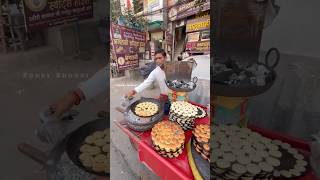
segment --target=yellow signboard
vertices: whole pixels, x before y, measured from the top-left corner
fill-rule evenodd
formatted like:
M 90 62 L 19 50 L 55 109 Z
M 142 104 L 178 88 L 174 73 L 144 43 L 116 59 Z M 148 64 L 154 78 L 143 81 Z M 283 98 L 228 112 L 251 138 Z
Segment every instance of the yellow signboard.
M 198 18 L 190 20 L 187 22 L 186 31 L 189 32 L 198 31 L 208 29 L 210 28 L 210 18 L 208 17 L 204 17 L 202 18 Z

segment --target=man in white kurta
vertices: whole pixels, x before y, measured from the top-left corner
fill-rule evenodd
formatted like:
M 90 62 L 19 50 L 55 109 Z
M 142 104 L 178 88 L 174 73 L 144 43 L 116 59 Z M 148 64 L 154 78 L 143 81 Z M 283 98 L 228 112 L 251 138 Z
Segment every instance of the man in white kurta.
M 152 85 L 153 82 L 157 82 L 160 88 L 160 93 L 163 94 L 168 94 L 169 90 L 165 83 L 165 78 L 166 80 L 165 74 L 164 70 L 163 72 L 164 65 L 166 61 L 166 54 L 164 50 L 162 49 L 160 49 L 155 52 L 155 61 L 157 65 L 157 67 L 151 72 L 146 80 L 135 88 L 126 94 L 127 97 L 131 97 L 143 91 Z

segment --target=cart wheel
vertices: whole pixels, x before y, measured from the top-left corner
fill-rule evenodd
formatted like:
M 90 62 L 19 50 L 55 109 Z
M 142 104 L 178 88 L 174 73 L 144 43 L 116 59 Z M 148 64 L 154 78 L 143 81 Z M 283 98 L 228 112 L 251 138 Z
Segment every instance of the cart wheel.
M 138 149 L 138 145 L 131 139 L 130 138 L 130 142 L 133 148 L 133 149 L 137 151 Z

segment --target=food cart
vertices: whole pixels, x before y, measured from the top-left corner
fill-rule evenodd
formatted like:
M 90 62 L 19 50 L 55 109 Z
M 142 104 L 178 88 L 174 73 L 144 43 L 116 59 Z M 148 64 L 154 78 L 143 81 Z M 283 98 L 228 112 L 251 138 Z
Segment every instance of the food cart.
M 151 136 L 151 130 L 143 132 L 135 131 L 129 128 L 125 120 L 115 120 L 114 122 L 130 139 L 137 148 L 137 150 L 140 162 L 144 164 L 157 175 L 163 179 L 178 179 L 189 180 L 205 178 L 197 176 L 197 174 L 201 174 L 202 169 L 195 169 L 194 171 L 189 159 L 188 154 L 190 150 L 187 148 L 184 148 L 183 153 L 177 158 L 172 159 L 161 157 L 154 149 L 152 145 Z M 260 134 L 265 137 L 272 139 L 276 139 L 289 144 L 294 148 L 295 148 L 307 158 L 310 156 L 310 145 L 309 143 L 299 139 L 279 133 L 264 129 L 253 125 L 249 125 L 248 128 L 255 132 Z M 309 164 L 306 170 L 301 176 L 295 179 L 312 180 L 317 179 Z M 195 120 L 196 125 L 201 124 L 208 124 L 211 122 L 207 116 L 206 117 Z M 187 147 L 190 140 L 192 136 L 192 130 L 185 131 L 186 136 L 185 145 Z M 167 121 L 169 117 L 165 116 L 163 121 Z M 196 105 L 205 108 L 203 105 L 194 104 Z M 200 165 L 195 164 L 196 168 Z M 198 161 L 191 160 L 195 163 Z
M 130 139 L 136 145 L 139 158 L 140 161 L 156 174 L 163 179 L 174 179 L 189 180 L 194 179 L 193 173 L 188 161 L 187 148 L 183 148 L 183 153 L 179 157 L 171 159 L 162 157 L 154 150 L 152 146 L 151 135 L 151 130 L 143 132 L 135 131 L 129 128 L 125 120 L 115 120 L 114 122 Z M 199 118 L 195 120 L 195 125 L 202 124 L 209 124 L 210 122 L 207 116 L 203 118 Z M 193 132 L 190 130 L 184 132 L 186 137 L 185 142 L 185 147 L 187 147 L 187 145 L 190 140 Z M 195 105 L 206 109 L 205 106 L 193 103 Z M 164 116 L 163 121 L 167 121 L 169 116 Z

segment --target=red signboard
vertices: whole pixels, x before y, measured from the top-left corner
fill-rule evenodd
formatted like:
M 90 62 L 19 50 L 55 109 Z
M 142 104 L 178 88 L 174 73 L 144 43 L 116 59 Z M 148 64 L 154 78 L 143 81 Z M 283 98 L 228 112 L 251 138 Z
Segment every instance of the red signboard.
M 187 42 L 186 46 L 186 50 L 189 50 L 190 53 L 210 53 L 210 40 L 206 41 L 202 41 L 194 42 Z
M 116 57 L 119 71 L 120 70 L 125 70 L 132 69 L 138 67 L 139 67 L 139 53 L 145 53 L 146 36 L 145 32 L 143 32 L 132 29 L 126 27 L 113 24 L 111 26 L 110 36 L 112 41 L 113 51 Z
M 67 23 L 74 22 L 85 19 L 92 18 L 93 16 L 93 0 L 23 0 L 25 20 L 26 24 L 26 28 L 30 31 L 48 27 L 55 26 Z

